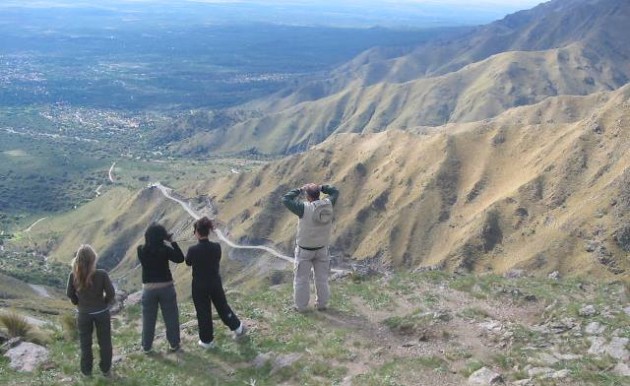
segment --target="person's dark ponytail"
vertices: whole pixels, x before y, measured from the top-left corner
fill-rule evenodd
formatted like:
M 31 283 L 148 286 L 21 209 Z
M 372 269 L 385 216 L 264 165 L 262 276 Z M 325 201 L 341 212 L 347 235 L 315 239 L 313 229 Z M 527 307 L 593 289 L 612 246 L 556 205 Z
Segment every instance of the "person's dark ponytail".
M 210 231 L 214 230 L 214 226 L 212 222 L 208 217 L 204 216 L 197 220 L 193 225 L 195 231 L 202 237 L 206 237 L 209 235 Z

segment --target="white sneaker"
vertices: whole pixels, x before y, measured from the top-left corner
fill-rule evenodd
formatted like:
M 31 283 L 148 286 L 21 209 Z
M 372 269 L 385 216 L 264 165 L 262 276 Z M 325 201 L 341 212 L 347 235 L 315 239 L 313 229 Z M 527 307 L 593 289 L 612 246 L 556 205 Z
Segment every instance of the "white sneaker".
M 214 341 L 212 341 L 208 343 L 204 343 L 203 341 L 199 340 L 198 343 L 199 346 L 205 349 L 211 349 L 215 347 L 215 345 Z
M 233 331 L 234 335 L 234 339 L 238 339 L 243 337 L 244 336 L 245 336 L 247 330 L 244 324 L 242 322 L 237 329 Z

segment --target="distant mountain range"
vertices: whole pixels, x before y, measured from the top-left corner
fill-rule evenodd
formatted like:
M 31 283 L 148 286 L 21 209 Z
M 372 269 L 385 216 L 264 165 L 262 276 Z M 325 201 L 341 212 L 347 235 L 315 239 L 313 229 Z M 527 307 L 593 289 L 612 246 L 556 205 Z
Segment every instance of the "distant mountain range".
M 374 49 L 363 54 L 335 71 L 326 79 L 304 84 L 248 106 L 264 113 L 261 117 L 246 120 L 230 127 L 215 130 L 211 127 L 199 128 L 200 133 L 174 147 L 186 152 L 199 147 L 220 152 L 256 151 L 267 154 L 285 154 L 303 150 L 335 133 L 348 132 L 378 132 L 393 128 L 407 130 L 427 126 L 436 127 L 447 123 L 470 122 L 493 117 L 513 107 L 535 104 L 549 97 L 563 95 L 587 95 L 594 92 L 618 89 L 630 79 L 630 46 L 624 38 L 630 34 L 630 4 L 622 0 L 556 0 L 512 15 L 456 39 L 431 42 L 404 53 Z
M 383 257 L 398 265 L 442 267 L 478 271 L 520 268 L 548 271 L 593 271 L 618 274 L 628 271 L 629 233 L 627 213 L 630 203 L 630 88 L 624 86 L 630 78 L 630 47 L 625 36 L 630 36 L 630 3 L 618 0 L 556 0 L 509 16 L 457 39 L 426 44 L 400 56 L 377 50 L 367 52 L 337 70 L 325 81 L 310 83 L 253 105 L 266 114 L 227 128 L 197 134 L 178 145 L 185 150 L 195 143 L 217 152 L 251 151 L 274 154 L 299 153 L 267 166 L 262 171 L 208 186 L 234 236 L 282 243 L 290 252 L 294 225 L 277 200 L 285 190 L 311 180 L 339 184 L 342 194 L 334 245 L 338 253 L 358 259 Z
M 285 155 L 256 172 L 239 174 L 219 180 L 201 181 L 187 193 L 202 192 L 213 200 L 219 221 L 236 241 L 274 244 L 290 254 L 295 232 L 295 218 L 280 205 L 281 194 L 308 181 L 334 183 L 341 191 L 332 248 L 336 260 L 373 260 L 401 267 L 481 272 L 520 269 L 533 272 L 589 273 L 601 277 L 627 277 L 630 269 L 630 110 L 630 45 L 625 38 L 630 31 L 630 2 L 619 0 L 556 0 L 512 15 L 459 38 L 426 44 L 404 54 L 373 49 L 334 71 L 327 80 L 305 84 L 243 107 L 241 111 L 257 109 L 255 113 L 208 117 L 208 122 L 221 122 L 221 126 L 197 128 L 171 147 L 186 152 L 236 153 L 245 152 Z M 119 215 L 108 209 L 107 218 L 82 234 L 104 232 L 114 239 L 98 241 L 102 256 L 116 262 L 124 255 L 122 268 L 132 266 L 134 246 L 148 217 L 155 218 L 158 204 L 166 214 L 166 204 L 146 191 L 124 205 Z M 81 237 L 68 235 L 57 251 L 70 251 Z M 168 211 L 168 221 L 185 221 L 186 214 Z M 125 232 L 115 231 L 127 223 Z

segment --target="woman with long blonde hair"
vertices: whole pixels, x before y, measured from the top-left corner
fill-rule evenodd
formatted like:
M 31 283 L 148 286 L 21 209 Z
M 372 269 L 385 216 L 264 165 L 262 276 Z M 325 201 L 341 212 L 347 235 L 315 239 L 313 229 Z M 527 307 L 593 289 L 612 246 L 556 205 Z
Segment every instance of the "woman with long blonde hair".
M 115 298 L 115 291 L 107 272 L 96 268 L 97 254 L 90 245 L 84 244 L 79 247 L 72 264 L 72 271 L 69 277 L 66 292 L 73 304 L 77 305 L 77 324 L 79 332 L 81 355 L 81 372 L 87 376 L 91 376 L 93 364 L 92 343 L 93 331 L 95 328 L 100 351 L 100 358 L 99 367 L 105 376 L 110 376 L 113 350 L 111 339 L 111 318 L 109 309 Z

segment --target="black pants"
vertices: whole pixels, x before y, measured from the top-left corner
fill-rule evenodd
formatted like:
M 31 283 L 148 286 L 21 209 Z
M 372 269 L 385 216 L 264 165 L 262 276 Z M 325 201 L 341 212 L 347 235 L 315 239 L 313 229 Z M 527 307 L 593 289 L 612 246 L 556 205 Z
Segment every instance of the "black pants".
M 80 364 L 82 373 L 86 375 L 91 375 L 93 365 L 92 340 L 94 327 L 96 327 L 96 334 L 100 352 L 100 360 L 99 365 L 100 369 L 103 373 L 107 373 L 111 368 L 113 351 L 112 347 L 111 332 L 111 319 L 109 310 L 94 315 L 83 313 L 78 313 L 77 320 L 77 325 L 79 333 L 81 354 L 81 360 Z
M 214 305 L 222 321 L 230 330 L 234 331 L 240 326 L 241 322 L 233 312 L 228 304 L 221 282 L 213 280 L 214 284 L 210 285 L 197 285 L 193 284 L 192 295 L 197 315 L 200 341 L 208 343 L 214 340 L 211 303 Z

